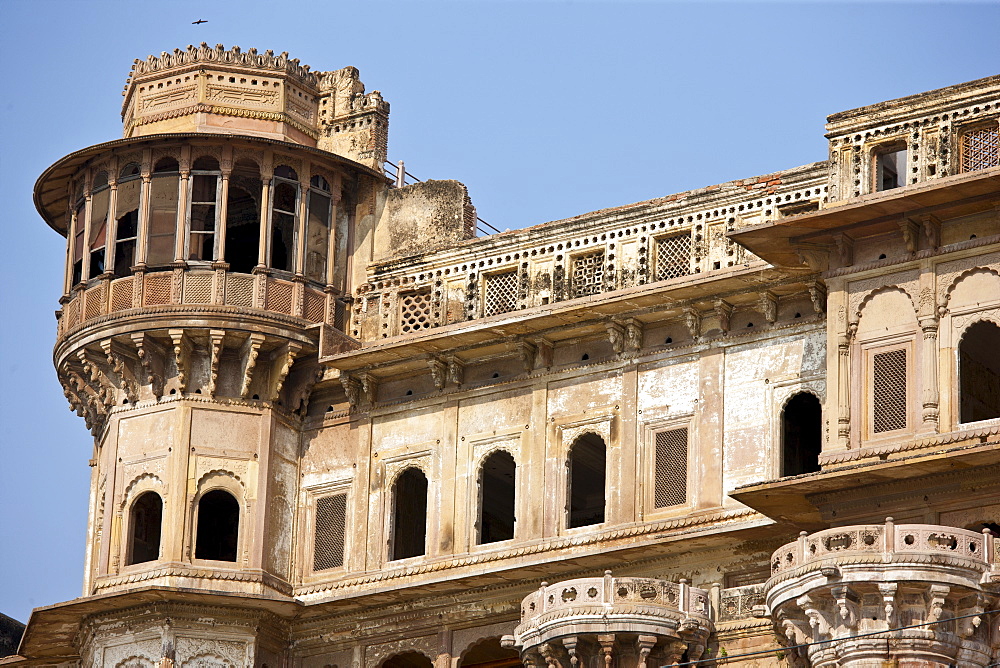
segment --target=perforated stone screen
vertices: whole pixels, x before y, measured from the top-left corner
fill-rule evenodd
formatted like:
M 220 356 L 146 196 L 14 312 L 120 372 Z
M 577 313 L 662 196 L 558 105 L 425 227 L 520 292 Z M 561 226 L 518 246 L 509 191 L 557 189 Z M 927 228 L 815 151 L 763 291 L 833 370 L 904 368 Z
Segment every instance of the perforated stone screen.
M 399 297 L 400 321 L 400 333 L 407 333 L 431 327 L 431 312 L 432 304 L 430 288 L 416 291 L 401 293 Z
M 654 502 L 655 508 L 663 508 L 686 503 L 687 459 L 688 436 L 686 427 L 659 432 L 655 434 L 655 459 Z
M 517 304 L 517 270 L 512 270 L 488 275 L 485 280 L 486 288 L 485 292 L 484 317 L 514 311 Z
M 338 494 L 317 499 L 314 542 L 313 570 L 318 571 L 343 566 L 346 514 L 346 494 Z
M 660 237 L 656 242 L 655 270 L 656 280 L 664 280 L 690 274 L 690 260 L 691 238 L 689 233 Z
M 907 428 L 907 396 L 906 383 L 907 357 L 905 348 L 874 355 L 872 374 L 873 400 L 872 415 L 873 433 L 881 433 Z
M 962 135 L 962 163 L 961 172 L 967 172 L 981 170 L 1000 165 L 1000 129 L 996 126 L 969 130 Z
M 603 283 L 605 255 L 604 250 L 574 257 L 572 263 L 572 297 L 579 297 L 597 294 L 601 292 Z

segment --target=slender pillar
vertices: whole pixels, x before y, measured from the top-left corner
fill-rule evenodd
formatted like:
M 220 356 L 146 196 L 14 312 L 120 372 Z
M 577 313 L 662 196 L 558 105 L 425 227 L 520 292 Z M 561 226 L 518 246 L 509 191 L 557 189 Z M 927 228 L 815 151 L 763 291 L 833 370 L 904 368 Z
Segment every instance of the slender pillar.
M 150 201 L 151 193 L 151 173 L 148 168 L 144 168 L 141 177 L 142 180 L 140 198 L 139 217 L 139 223 L 137 232 L 136 249 L 136 256 L 135 261 L 137 266 L 145 266 L 148 255 L 148 247 L 149 230 L 151 211 Z
M 78 217 L 77 210 L 74 206 L 70 213 L 70 222 L 68 232 L 67 254 L 64 281 L 64 295 L 69 295 L 72 289 L 74 256 L 74 248 L 78 222 Z
M 220 200 L 218 209 L 219 213 L 217 218 L 215 240 L 215 254 L 214 261 L 221 262 L 225 261 L 226 247 L 226 223 L 228 215 L 228 201 L 229 183 L 231 172 L 229 169 L 221 172 L 221 179 Z
M 838 381 L 837 385 L 838 407 L 838 446 L 841 450 L 850 448 L 851 407 L 850 402 L 850 352 L 851 336 L 850 332 L 838 337 Z
M 116 178 L 109 183 L 110 192 L 109 201 L 109 207 L 105 238 L 105 274 L 113 272 L 115 257 L 115 241 L 117 237 L 117 192 L 118 184 Z
M 921 431 L 937 433 L 938 429 L 939 414 L 938 363 L 938 321 L 936 317 L 932 316 L 920 320 L 920 326 L 923 334 L 921 356 L 922 354 L 922 424 Z
M 175 262 L 181 262 L 185 261 L 186 248 L 186 236 L 185 231 L 188 206 L 190 179 L 190 169 L 182 169 L 179 173 L 179 185 L 180 191 L 178 199 L 177 215 L 177 219 L 175 231 Z
M 269 232 L 270 224 L 270 208 L 271 185 L 272 179 L 268 176 L 262 177 L 262 188 L 261 197 L 258 266 L 260 268 L 265 268 L 269 260 L 269 250 L 270 236 Z

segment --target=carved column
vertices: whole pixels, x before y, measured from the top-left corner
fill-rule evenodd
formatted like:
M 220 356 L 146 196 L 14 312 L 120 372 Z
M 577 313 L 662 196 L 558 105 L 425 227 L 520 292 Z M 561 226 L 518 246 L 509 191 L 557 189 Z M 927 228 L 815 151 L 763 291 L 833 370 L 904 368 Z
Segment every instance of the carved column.
M 838 403 L 838 429 L 837 436 L 839 449 L 850 449 L 850 425 L 851 419 L 850 408 L 850 347 L 853 332 L 856 328 L 856 323 L 851 323 L 848 333 L 838 337 L 838 385 L 837 389 Z
M 922 345 L 922 426 L 920 431 L 937 433 L 938 429 L 939 414 L 938 365 L 938 321 L 935 315 L 920 320 L 920 327 L 923 334 Z
M 262 178 L 261 204 L 260 213 L 260 229 L 258 259 L 258 267 L 263 268 L 267 266 L 269 255 L 269 248 L 270 236 L 269 232 L 270 212 L 271 178 L 269 175 Z

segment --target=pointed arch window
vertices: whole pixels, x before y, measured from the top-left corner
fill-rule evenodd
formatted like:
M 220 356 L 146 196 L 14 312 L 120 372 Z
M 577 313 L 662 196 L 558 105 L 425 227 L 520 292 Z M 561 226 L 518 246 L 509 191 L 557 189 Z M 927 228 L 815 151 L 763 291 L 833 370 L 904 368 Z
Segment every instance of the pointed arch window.
M 138 496 L 132 504 L 129 514 L 129 541 L 126 561 L 127 565 L 143 563 L 159 559 L 161 537 L 163 504 L 160 495 L 152 491 L 147 491 Z
M 596 434 L 588 433 L 580 436 L 576 439 L 570 449 L 568 462 L 569 466 L 568 504 L 569 508 L 568 528 L 575 528 L 603 523 L 605 519 L 606 493 L 606 446 L 604 440 Z
M 396 480 L 393 487 L 393 530 L 390 554 L 390 561 L 424 555 L 426 550 L 427 500 L 428 484 L 426 476 L 420 469 L 412 467 L 405 470 Z
M 485 544 L 513 539 L 515 522 L 516 474 L 516 464 L 512 455 L 505 451 L 499 451 L 490 455 L 482 464 L 479 475 L 480 491 L 478 544 Z

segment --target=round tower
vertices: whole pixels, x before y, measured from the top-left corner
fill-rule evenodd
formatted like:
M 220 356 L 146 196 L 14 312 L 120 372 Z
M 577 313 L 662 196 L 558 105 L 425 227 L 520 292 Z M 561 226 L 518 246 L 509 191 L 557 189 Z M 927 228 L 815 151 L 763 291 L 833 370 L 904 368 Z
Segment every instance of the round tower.
M 115 665 L 133 655 L 158 662 L 198 649 L 236 665 L 258 665 L 284 645 L 282 617 L 292 608 L 292 537 L 298 491 L 299 429 L 312 390 L 323 374 L 316 357 L 321 346 L 337 345 L 352 283 L 350 259 L 372 231 L 377 195 L 382 191 L 388 106 L 377 92 L 366 95 L 355 68 L 317 74 L 287 56 L 203 45 L 135 62 L 124 93 L 124 139 L 85 148 L 57 161 L 37 181 L 34 201 L 44 220 L 68 241 L 54 362 L 66 396 L 95 438 L 84 596 L 105 602 L 79 610 L 81 628 L 74 643 L 87 665 Z M 140 620 L 128 642 L 111 629 L 123 619 Z M 203 627 L 205 605 L 216 610 L 210 635 Z

